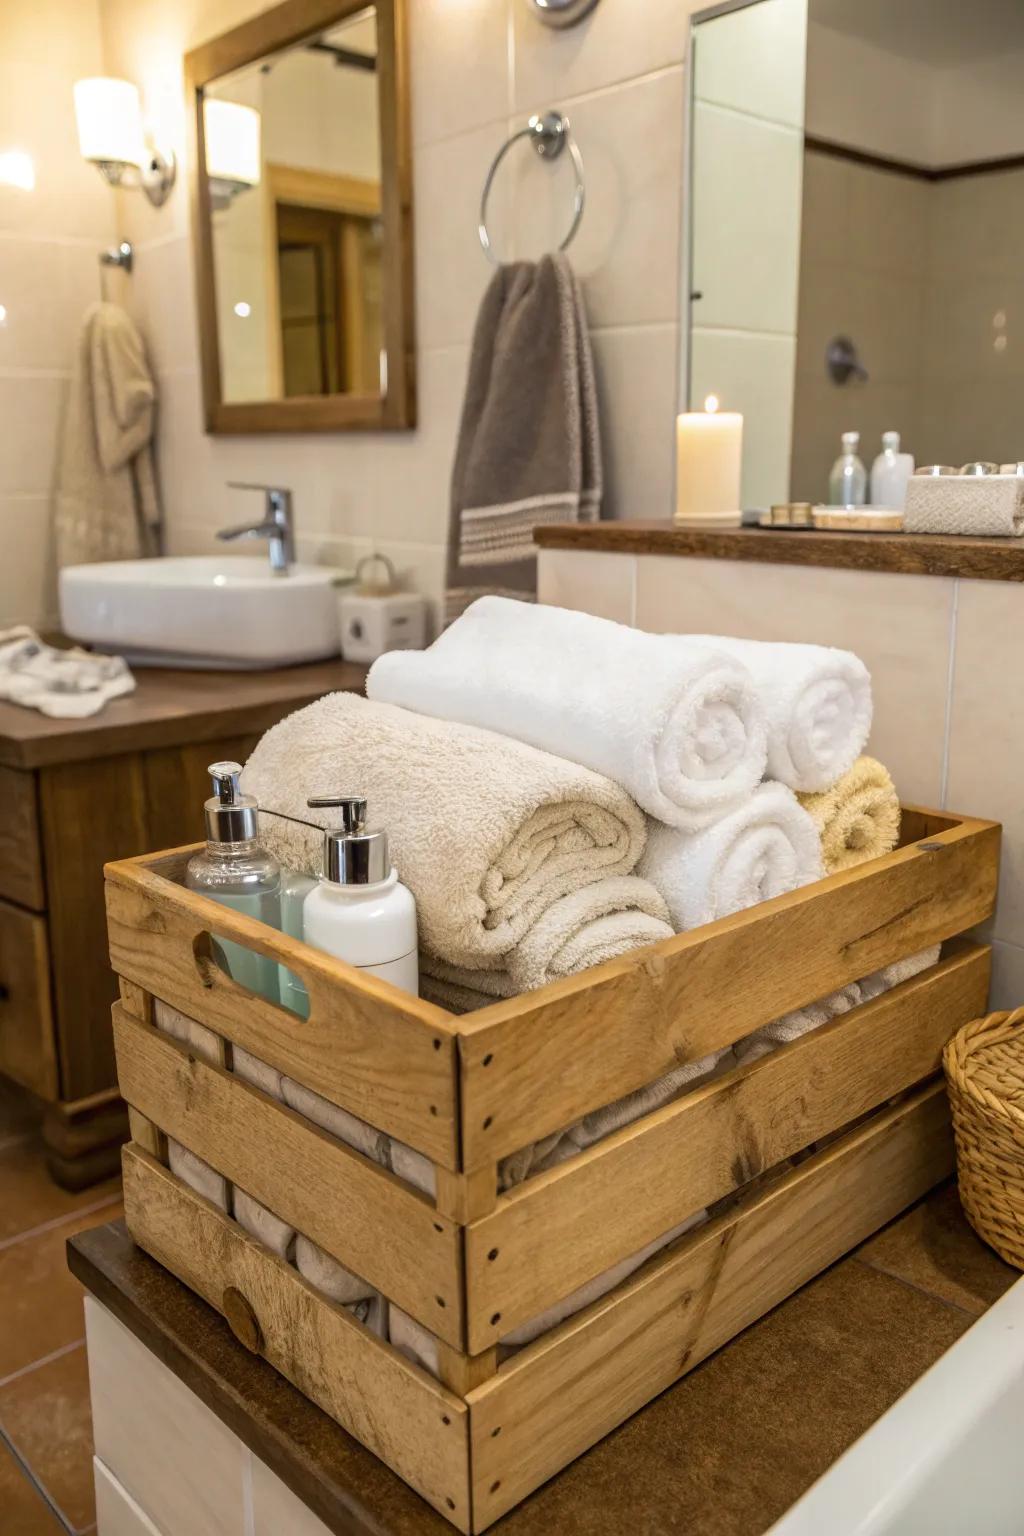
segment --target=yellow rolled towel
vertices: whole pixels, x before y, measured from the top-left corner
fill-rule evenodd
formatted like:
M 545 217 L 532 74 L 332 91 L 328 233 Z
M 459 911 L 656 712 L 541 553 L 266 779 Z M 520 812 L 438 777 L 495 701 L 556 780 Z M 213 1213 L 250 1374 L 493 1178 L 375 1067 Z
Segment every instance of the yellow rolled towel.
M 900 828 L 900 804 L 891 776 L 883 765 L 871 757 L 862 756 L 827 790 L 815 793 L 799 793 L 797 798 L 818 827 L 826 873 L 831 874 L 889 853 L 897 846 Z

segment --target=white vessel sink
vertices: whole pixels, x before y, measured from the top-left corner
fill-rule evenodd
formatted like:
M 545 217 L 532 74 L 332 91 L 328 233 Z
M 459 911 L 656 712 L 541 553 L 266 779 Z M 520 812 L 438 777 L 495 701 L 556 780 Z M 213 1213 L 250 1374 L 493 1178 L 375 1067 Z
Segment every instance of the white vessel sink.
M 299 663 L 338 655 L 340 635 L 336 589 L 351 579 L 349 573 L 312 565 L 293 564 L 286 576 L 273 573 L 266 558 L 215 556 L 113 562 L 69 567 L 59 573 L 61 627 L 70 638 L 123 656 L 133 664 L 209 668 L 255 668 Z

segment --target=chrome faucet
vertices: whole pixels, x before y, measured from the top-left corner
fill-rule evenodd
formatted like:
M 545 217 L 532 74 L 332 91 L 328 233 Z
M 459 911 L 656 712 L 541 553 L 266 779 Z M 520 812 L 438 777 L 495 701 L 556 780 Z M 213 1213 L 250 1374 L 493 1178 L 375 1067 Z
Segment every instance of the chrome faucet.
M 217 539 L 228 541 L 245 538 L 261 538 L 267 540 L 270 565 L 275 574 L 286 575 L 295 558 L 292 512 L 292 494 L 289 489 L 241 482 L 228 482 L 229 488 L 264 491 L 266 499 L 265 516 L 263 522 L 226 528 L 217 532 Z

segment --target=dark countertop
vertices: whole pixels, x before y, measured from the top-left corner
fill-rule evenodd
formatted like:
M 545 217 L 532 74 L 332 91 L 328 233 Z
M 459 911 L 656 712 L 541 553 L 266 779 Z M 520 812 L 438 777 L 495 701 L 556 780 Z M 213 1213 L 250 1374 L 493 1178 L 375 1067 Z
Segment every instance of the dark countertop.
M 662 555 L 822 567 L 835 567 L 910 574 L 1024 582 L 1024 538 L 982 538 L 927 535 L 749 528 L 705 530 L 676 527 L 671 521 L 622 521 L 543 526 L 534 530 L 535 543 L 542 548 Z
M 969 1231 L 951 1185 L 939 1190 L 734 1339 L 491 1528 L 507 1536 L 759 1536 L 1018 1277 Z M 238 1344 L 219 1315 L 134 1245 L 121 1221 L 74 1236 L 68 1243 L 69 1265 L 80 1281 L 253 1450 L 339 1536 L 452 1536 L 454 1529 L 398 1478 L 272 1369 Z
M 267 671 L 214 671 L 135 667 L 137 687 L 133 694 L 110 702 L 100 713 L 85 720 L 57 720 L 13 704 L 0 702 L 0 765 L 26 769 L 111 756 L 118 753 L 210 740 L 238 733 L 263 731 L 280 718 L 282 703 L 298 708 L 332 691 L 362 691 L 367 669 L 339 659 Z

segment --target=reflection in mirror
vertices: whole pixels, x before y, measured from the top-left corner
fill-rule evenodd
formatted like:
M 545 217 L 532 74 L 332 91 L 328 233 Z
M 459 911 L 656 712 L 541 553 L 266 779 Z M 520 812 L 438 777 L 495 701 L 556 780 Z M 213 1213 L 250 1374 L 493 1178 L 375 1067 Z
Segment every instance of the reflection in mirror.
M 343 394 L 376 394 L 382 389 L 381 168 L 378 101 L 376 15 L 373 6 L 285 52 L 260 60 L 206 86 L 204 105 L 206 165 L 210 186 L 214 280 L 223 401 L 238 402 Z
M 1024 5 L 1014 0 L 757 0 L 694 21 L 687 286 L 689 321 L 681 404 L 696 409 L 710 392 L 745 417 L 742 499 L 747 508 L 791 500 L 828 502 L 830 472 L 844 432 L 860 433 L 859 453 L 869 473 L 885 432 L 896 432 L 918 464 L 1024 460 L 1024 286 L 1019 259 L 1024 226 Z

